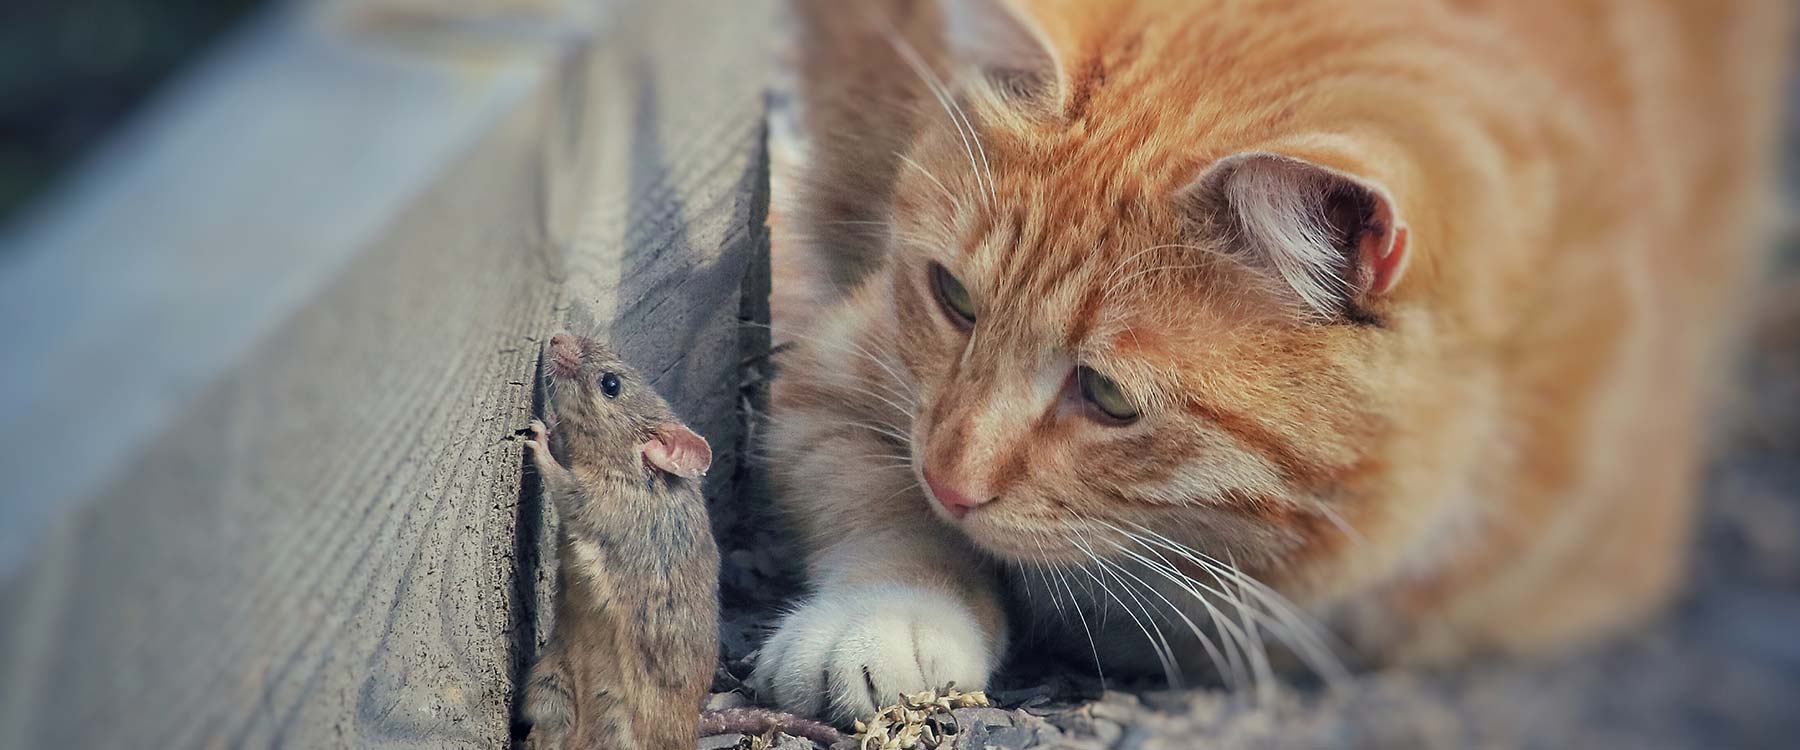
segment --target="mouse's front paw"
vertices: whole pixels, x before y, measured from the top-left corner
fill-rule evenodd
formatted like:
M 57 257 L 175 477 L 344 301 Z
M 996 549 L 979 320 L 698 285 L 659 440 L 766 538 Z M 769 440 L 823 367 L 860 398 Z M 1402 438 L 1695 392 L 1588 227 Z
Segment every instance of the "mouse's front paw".
M 547 442 L 548 438 L 547 428 L 542 421 L 533 419 L 529 427 L 529 436 L 523 440 L 528 456 L 535 464 L 541 474 L 547 475 L 551 473 L 560 471 L 561 467 L 551 453 Z
M 995 648 L 967 607 L 946 592 L 892 585 L 821 594 L 786 616 L 761 651 L 752 681 L 761 694 L 788 711 L 845 721 L 872 716 L 880 707 L 898 702 L 899 695 L 937 688 L 951 682 L 964 691 L 982 689 L 999 658 Z
M 539 449 L 547 447 L 548 430 L 544 422 L 537 419 L 532 419 L 527 429 L 528 435 L 525 441 L 530 448 Z

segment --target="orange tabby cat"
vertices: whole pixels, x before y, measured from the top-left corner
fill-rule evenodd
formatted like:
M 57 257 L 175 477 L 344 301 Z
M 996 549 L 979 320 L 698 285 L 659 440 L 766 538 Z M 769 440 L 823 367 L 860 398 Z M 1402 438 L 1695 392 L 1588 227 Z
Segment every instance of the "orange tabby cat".
M 813 149 L 792 223 L 846 291 L 804 334 L 774 387 L 772 451 L 780 498 L 808 540 L 813 591 L 770 636 L 757 667 L 758 684 L 784 708 L 847 717 L 944 681 L 979 688 L 1021 633 L 1119 668 L 1214 669 L 1228 682 L 1268 684 L 1270 644 L 1330 676 L 1343 656 L 1437 661 L 1477 651 L 1527 652 L 1578 642 L 1655 608 L 1682 570 L 1705 404 L 1760 237 L 1788 22 L 1782 0 L 885 0 L 878 2 L 800 1 L 802 95 Z M 1348 647 L 1330 646 L 1313 623 L 1329 624 Z

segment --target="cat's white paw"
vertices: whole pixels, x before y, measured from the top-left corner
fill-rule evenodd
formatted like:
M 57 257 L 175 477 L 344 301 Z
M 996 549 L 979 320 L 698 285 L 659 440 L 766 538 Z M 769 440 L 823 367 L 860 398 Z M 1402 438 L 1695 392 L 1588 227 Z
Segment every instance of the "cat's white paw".
M 752 681 L 757 690 L 785 710 L 804 715 L 821 716 L 844 722 L 873 715 L 882 706 L 897 703 L 900 693 L 915 693 L 954 682 L 960 690 L 983 689 L 999 657 L 968 608 L 948 594 L 919 587 L 891 586 L 822 593 L 784 617 L 762 649 Z

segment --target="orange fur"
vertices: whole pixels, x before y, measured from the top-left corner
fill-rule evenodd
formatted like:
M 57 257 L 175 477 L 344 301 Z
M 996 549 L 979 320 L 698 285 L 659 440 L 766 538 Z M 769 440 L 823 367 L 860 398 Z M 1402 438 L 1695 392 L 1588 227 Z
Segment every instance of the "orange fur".
M 896 0 L 863 4 L 802 0 L 800 73 L 813 156 L 800 178 L 787 261 L 827 263 L 846 292 L 809 327 L 775 385 L 773 447 L 780 494 L 808 539 L 818 597 L 858 584 L 896 582 L 942 592 L 971 611 L 995 650 L 1006 640 L 1000 590 L 1016 586 L 1093 599 L 1043 573 L 1042 563 L 1130 587 L 1087 555 L 1136 566 L 1123 550 L 1154 554 L 1121 530 L 1146 528 L 1252 574 L 1377 657 L 1440 660 L 1482 650 L 1537 651 L 1601 633 L 1653 608 L 1678 580 L 1694 488 L 1701 417 L 1762 229 L 1788 18 L 1781 1 L 1484 1 Z M 1255 217 L 1287 215 L 1244 203 L 1309 181 L 1367 195 L 1369 239 L 1397 245 L 1395 264 L 1351 241 L 1343 279 L 1322 282 L 1345 296 L 1342 320 L 1297 292 L 1307 283 L 1255 259 Z M 944 8 L 962 3 L 1005 9 L 1048 52 L 1049 68 L 1023 93 L 1006 90 L 961 57 Z M 1130 426 L 1104 425 L 1067 406 L 1067 375 L 1082 364 L 1113 378 L 1143 411 Z M 979 311 L 971 334 L 957 328 L 932 295 L 930 263 L 953 271 Z M 919 486 L 926 470 L 986 503 L 954 521 Z M 1147 594 L 1110 594 L 1165 625 L 1204 608 Z M 1192 638 L 1171 648 L 1185 662 L 1202 650 Z M 955 109 L 941 104 L 926 81 L 936 76 Z

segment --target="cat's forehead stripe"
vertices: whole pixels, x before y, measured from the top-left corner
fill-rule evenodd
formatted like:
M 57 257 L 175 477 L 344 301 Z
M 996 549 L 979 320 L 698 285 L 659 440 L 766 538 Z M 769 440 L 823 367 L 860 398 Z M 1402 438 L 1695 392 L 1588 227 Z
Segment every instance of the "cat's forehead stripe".
M 987 223 L 987 233 L 965 244 L 975 256 L 971 266 L 986 274 L 997 305 L 1007 306 L 1016 316 L 1036 322 L 1055 321 L 1055 326 L 1071 345 L 1095 328 L 1109 290 L 1099 288 L 1107 281 L 1107 271 L 1118 265 L 1108 259 L 1119 255 L 1114 220 L 1075 216 L 1064 222 L 1054 217 L 1034 217 L 1022 207 L 1007 210 L 1008 221 Z

